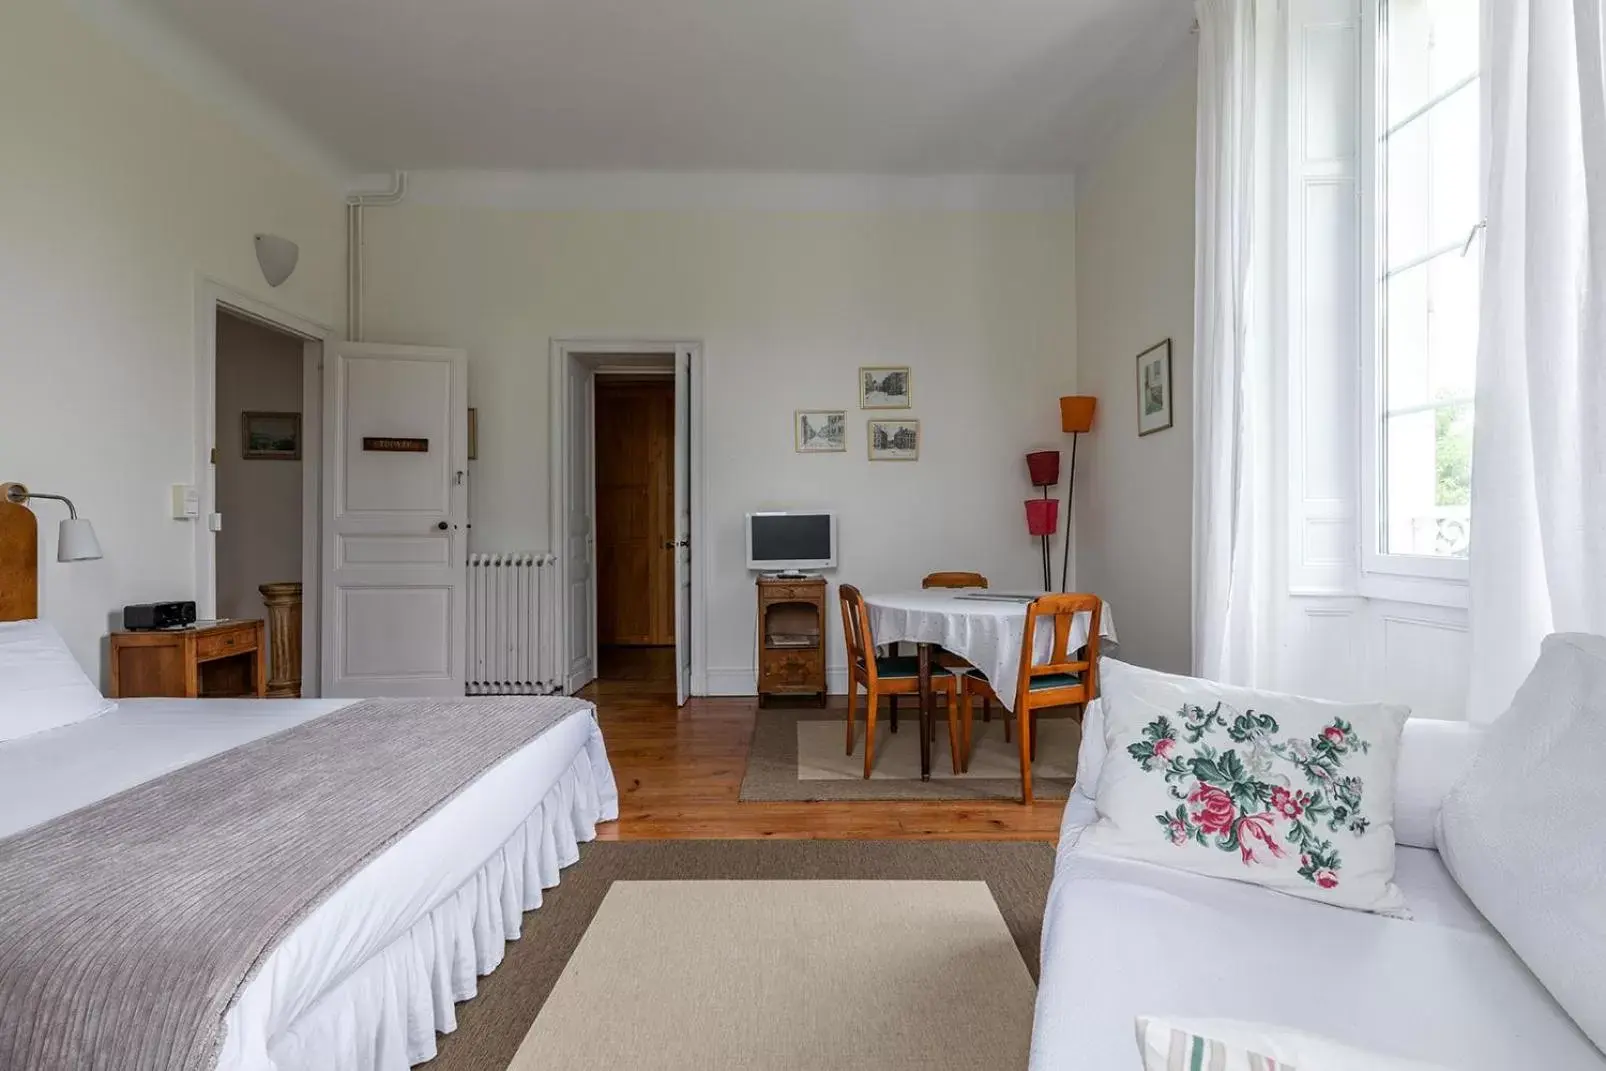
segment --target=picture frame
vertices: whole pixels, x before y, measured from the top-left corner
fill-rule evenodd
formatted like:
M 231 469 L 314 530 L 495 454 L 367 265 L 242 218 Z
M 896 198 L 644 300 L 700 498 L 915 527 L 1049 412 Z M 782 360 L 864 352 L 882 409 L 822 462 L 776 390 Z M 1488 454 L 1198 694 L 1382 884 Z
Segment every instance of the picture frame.
M 912 407 L 912 376 L 909 366 L 860 366 L 859 371 L 859 407 L 863 410 L 907 409 Z
M 796 453 L 840 453 L 846 451 L 846 412 L 842 410 L 800 410 L 794 412 L 794 448 Z
M 917 461 L 919 456 L 920 436 L 920 421 L 916 419 L 870 419 L 868 424 L 867 446 L 869 461 Z
M 302 415 L 298 412 L 243 411 L 241 419 L 242 441 L 242 458 L 248 460 L 279 460 L 300 461 L 302 456 Z
M 1172 340 L 1168 338 L 1140 353 L 1136 359 L 1138 432 L 1141 437 L 1174 427 Z
M 471 461 L 478 460 L 478 413 L 476 407 L 470 407 L 468 411 L 467 426 L 467 459 Z

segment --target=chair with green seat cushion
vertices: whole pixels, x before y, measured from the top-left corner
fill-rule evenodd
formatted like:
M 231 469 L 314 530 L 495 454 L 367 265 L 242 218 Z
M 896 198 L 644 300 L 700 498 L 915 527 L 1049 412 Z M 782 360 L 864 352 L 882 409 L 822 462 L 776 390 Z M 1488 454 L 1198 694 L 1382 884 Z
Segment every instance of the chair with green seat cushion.
M 1035 736 L 1032 727 L 1034 709 L 1067 705 L 1083 706 L 1097 696 L 1097 668 L 1103 600 L 1092 594 L 1058 594 L 1042 596 L 1028 605 L 1013 707 L 1017 721 L 1023 804 L 1032 803 L 1031 764 L 1035 757 Z M 999 698 L 992 684 L 980 673 L 974 670 L 962 678 L 962 749 L 967 767 L 970 748 L 973 703 L 976 697 Z M 1080 652 L 1068 651 L 1072 624 L 1079 613 L 1091 615 L 1085 648 Z M 1036 629 L 1050 626 L 1054 629 L 1048 660 L 1039 665 L 1033 663 Z
M 915 695 L 919 693 L 918 657 L 875 655 L 876 646 L 870 631 L 867 608 L 861 593 L 852 585 L 844 584 L 839 587 L 848 669 L 847 752 L 851 756 L 854 747 L 856 714 L 861 685 L 867 694 L 864 778 L 870 778 L 874 761 L 875 727 L 881 696 Z M 947 697 L 951 754 L 954 774 L 961 772 L 957 692 L 957 680 L 949 673 L 933 673 L 932 690 Z
M 914 656 L 892 655 L 876 656 L 877 675 L 884 677 L 917 677 L 919 672 L 918 663 L 918 658 Z

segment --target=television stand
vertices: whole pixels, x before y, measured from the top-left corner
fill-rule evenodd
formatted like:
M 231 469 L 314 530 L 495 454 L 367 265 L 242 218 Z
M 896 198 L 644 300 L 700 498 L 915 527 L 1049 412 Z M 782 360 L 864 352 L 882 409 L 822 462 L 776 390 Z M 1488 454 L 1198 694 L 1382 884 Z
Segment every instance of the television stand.
M 783 575 L 763 576 L 757 579 L 758 627 L 757 687 L 760 706 L 778 696 L 812 696 L 824 707 L 827 697 L 825 643 L 825 607 L 827 588 L 823 577 L 791 577 Z

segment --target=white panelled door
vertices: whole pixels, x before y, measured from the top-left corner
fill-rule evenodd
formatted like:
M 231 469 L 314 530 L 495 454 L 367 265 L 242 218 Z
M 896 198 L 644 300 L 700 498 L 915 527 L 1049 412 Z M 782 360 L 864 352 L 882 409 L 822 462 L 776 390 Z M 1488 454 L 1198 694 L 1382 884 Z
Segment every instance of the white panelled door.
M 691 680 L 691 545 L 690 452 L 691 354 L 689 348 L 676 351 L 675 421 L 674 434 L 674 513 L 676 520 L 675 579 L 675 627 L 677 703 L 683 706 L 687 701 Z
M 595 552 L 594 517 L 594 375 L 591 370 L 571 367 L 567 380 L 569 389 L 567 429 L 567 546 L 563 548 L 566 589 L 564 596 L 568 632 L 565 645 L 568 656 L 566 689 L 570 695 L 596 677 L 596 590 L 592 575 Z
M 330 345 L 324 369 L 323 695 L 335 697 L 396 696 L 460 696 L 464 695 L 467 516 L 467 365 L 464 351 L 350 342 Z

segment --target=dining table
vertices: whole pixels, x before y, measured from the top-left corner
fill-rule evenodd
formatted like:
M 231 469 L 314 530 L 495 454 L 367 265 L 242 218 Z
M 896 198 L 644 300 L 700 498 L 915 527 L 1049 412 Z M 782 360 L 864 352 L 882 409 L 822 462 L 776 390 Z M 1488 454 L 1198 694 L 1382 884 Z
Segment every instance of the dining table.
M 1044 591 L 1003 592 L 967 589 L 933 589 L 865 595 L 872 640 L 877 646 L 905 642 L 917 644 L 918 652 L 921 779 L 931 779 L 931 734 L 936 707 L 932 679 L 934 654 L 939 648 L 961 658 L 984 674 L 994 687 L 1000 703 L 1012 711 L 1016 698 L 1013 683 L 1019 672 L 1028 606 Z M 1092 614 L 1076 613 L 1071 626 L 1068 649 L 1074 651 L 1086 645 Z M 1049 662 L 1054 630 L 1042 627 L 1034 636 L 1032 660 L 1035 665 Z M 1115 643 L 1117 639 L 1108 602 L 1103 602 L 1099 633 L 1102 642 Z

